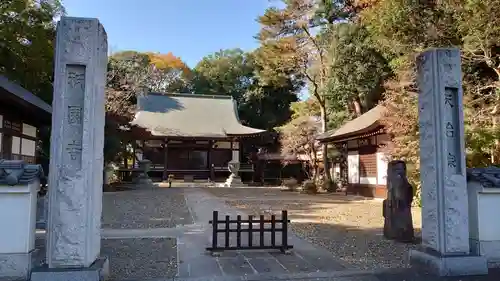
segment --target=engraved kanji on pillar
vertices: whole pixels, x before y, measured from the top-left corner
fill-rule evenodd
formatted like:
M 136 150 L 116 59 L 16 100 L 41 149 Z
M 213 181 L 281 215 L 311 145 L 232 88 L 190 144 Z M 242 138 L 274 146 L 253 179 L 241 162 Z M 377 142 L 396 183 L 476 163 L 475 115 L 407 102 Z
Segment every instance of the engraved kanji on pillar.
M 100 255 L 100 222 L 102 206 L 103 156 L 105 115 L 104 109 L 105 97 L 104 93 L 107 64 L 107 37 L 104 29 L 97 19 L 62 17 L 57 28 L 54 80 L 49 187 L 49 198 L 47 240 L 47 263 L 50 268 L 89 267 Z

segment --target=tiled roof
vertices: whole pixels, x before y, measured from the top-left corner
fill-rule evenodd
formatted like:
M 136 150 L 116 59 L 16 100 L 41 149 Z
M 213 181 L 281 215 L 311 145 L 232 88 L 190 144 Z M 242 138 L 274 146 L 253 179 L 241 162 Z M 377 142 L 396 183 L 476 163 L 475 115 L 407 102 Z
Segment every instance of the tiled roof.
M 484 168 L 467 168 L 467 181 L 476 181 L 482 184 L 483 187 L 492 188 L 500 188 L 500 168 L 496 167 L 488 167 Z
M 333 140 L 352 135 L 362 132 L 367 129 L 375 127 L 379 125 L 379 121 L 382 117 L 382 115 L 385 109 L 382 105 L 377 105 L 377 106 L 358 117 L 348 122 L 336 130 L 331 130 L 319 135 L 317 139 L 321 141 Z
M 230 136 L 238 136 L 256 134 L 262 133 L 266 131 L 245 126 L 241 124 L 237 114 L 236 102 L 229 96 L 215 96 L 188 94 L 169 94 L 152 93 L 138 98 L 138 110 L 131 124 L 145 129 L 151 132 L 153 136 L 178 137 L 199 137 L 222 138 Z
M 19 85 L 11 81 L 4 76 L 0 74 L 0 87 L 4 89 L 8 92 L 29 103 L 47 112 L 48 113 L 52 113 L 52 109 L 50 105 L 46 103 L 41 99 Z

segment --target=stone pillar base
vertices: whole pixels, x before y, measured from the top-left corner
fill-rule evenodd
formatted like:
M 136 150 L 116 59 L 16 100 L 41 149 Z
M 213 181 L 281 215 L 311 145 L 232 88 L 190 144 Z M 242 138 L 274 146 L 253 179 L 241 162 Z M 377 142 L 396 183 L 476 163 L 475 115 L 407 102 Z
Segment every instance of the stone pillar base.
M 35 252 L 38 250 L 34 250 L 29 253 L 18 253 L 0 254 L 0 280 L 29 280 L 29 275 L 31 270 L 36 262 L 36 256 Z
M 224 184 L 225 187 L 243 187 L 245 186 L 242 182 L 240 177 L 237 175 L 231 174 L 228 178 Z
M 137 187 L 137 189 L 152 189 L 154 186 L 153 182 L 149 177 L 145 176 L 139 176 L 133 180 L 133 182 Z
M 484 275 L 488 274 L 488 266 L 486 258 L 481 256 L 468 255 L 456 256 L 443 256 L 433 251 L 422 248 L 418 250 L 411 249 L 409 253 L 410 258 L 410 262 L 412 265 L 421 266 L 430 272 L 439 276 L 459 276 L 480 275 Z
M 97 259 L 90 267 L 84 268 L 55 268 L 41 267 L 33 269 L 30 281 L 67 281 L 71 280 L 86 281 L 103 281 L 108 279 L 109 275 L 109 261 L 106 257 L 102 257 Z

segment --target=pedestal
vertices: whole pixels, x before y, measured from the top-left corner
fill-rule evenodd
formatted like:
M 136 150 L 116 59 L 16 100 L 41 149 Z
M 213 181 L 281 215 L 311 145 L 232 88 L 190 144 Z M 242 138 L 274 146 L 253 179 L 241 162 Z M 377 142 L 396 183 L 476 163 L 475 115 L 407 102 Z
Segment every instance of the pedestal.
M 33 269 L 30 281 L 98 281 L 103 281 L 108 279 L 109 275 L 109 260 L 106 258 L 98 258 L 95 262 L 88 267 L 78 268 L 65 268 L 51 269 L 46 266 Z
M 236 174 L 230 174 L 230 175 L 226 181 L 224 185 L 227 187 L 239 187 L 244 186 L 242 182 L 240 177 Z
M 104 106 L 107 63 L 107 37 L 104 29 L 97 19 L 62 17 L 57 27 L 54 80 L 49 185 L 49 204 L 47 234 L 47 268 L 56 274 L 62 271 L 71 271 L 80 272 L 91 268 L 100 257 L 102 199 L 104 159 L 103 155 L 105 114 Z
M 428 265 L 429 269 L 442 276 L 487 274 L 487 263 L 483 257 L 471 255 L 469 240 L 469 218 L 466 171 L 464 133 L 460 55 L 459 49 L 452 48 L 448 49 L 432 49 L 421 54 L 418 59 L 419 112 L 420 138 L 420 171 L 422 187 L 422 249 L 410 252 L 411 263 Z
M 412 265 L 423 266 L 428 270 L 440 276 L 456 276 L 479 275 L 483 275 L 488 273 L 488 267 L 486 259 L 483 257 L 472 254 L 452 256 L 445 256 L 429 248 L 422 248 L 415 250 L 411 249 L 409 254 Z
M 40 186 L 38 178 L 29 184 L 9 186 L 0 184 L 0 223 L 1 227 L 0 236 L 0 279 L 5 278 L 16 278 L 27 279 L 30 271 L 33 265 L 32 258 L 35 248 L 35 234 L 37 194 Z

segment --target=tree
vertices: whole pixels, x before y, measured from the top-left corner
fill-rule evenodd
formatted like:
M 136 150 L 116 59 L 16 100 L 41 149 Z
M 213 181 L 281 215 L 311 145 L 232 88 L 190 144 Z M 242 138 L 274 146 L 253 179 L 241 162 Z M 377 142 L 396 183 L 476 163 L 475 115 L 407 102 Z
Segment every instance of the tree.
M 180 58 L 175 56 L 170 52 L 166 54 L 154 53 L 149 52 L 145 54 L 149 57 L 151 68 L 151 74 L 153 77 L 152 81 L 157 81 L 157 85 L 154 87 L 159 89 L 159 91 L 188 93 L 193 91 L 192 83 L 193 75 L 191 70 Z M 162 90 L 162 85 L 166 85 Z
M 376 4 L 380 0 L 317 0 L 318 7 L 316 11 L 316 21 L 319 23 L 327 23 L 332 24 L 339 21 L 351 20 L 355 18 L 359 13 L 359 12 Z
M 469 1 L 459 1 L 461 5 L 452 2 L 449 8 L 456 10 L 455 17 L 458 23 L 458 30 L 463 39 L 463 44 L 462 48 L 464 59 L 473 66 L 470 70 L 472 75 L 468 75 L 465 79 L 470 81 L 466 87 L 470 93 L 467 100 L 474 109 L 471 113 L 474 122 L 470 122 L 468 128 L 479 136 L 474 138 L 475 143 L 486 145 L 483 140 L 489 140 L 491 145 L 489 151 L 491 164 L 500 164 L 500 106 L 500 23 L 498 16 L 500 12 L 500 1 L 496 0 L 471 0 Z M 478 147 L 481 154 L 486 152 Z
M 55 18 L 64 14 L 64 10 L 59 0 L 2 0 L 0 4 L 0 44 L 0 72 L 41 98 L 41 99 L 50 104 L 52 101 L 53 59 L 53 55 L 55 35 Z
M 330 110 L 336 112 L 346 111 L 356 116 L 359 116 L 375 106 L 380 99 L 384 89 L 383 86 L 384 81 L 391 75 L 391 71 L 385 59 L 373 46 L 373 42 L 369 34 L 366 29 L 358 24 L 350 23 L 340 23 L 331 26 L 321 35 L 327 37 L 330 43 L 328 50 L 329 65 L 325 66 L 329 68 L 327 80 L 327 105 Z
M 383 121 L 386 130 L 391 137 L 391 145 L 386 149 L 391 158 L 406 160 L 408 166 L 408 176 L 413 185 L 420 189 L 419 172 L 419 146 L 418 123 L 418 88 L 416 82 L 416 72 L 415 57 L 422 51 L 430 47 L 446 47 L 460 44 L 460 38 L 457 33 L 453 12 L 443 6 L 432 1 L 381 0 L 372 6 L 362 11 L 359 16 L 361 21 L 370 33 L 375 43 L 375 47 L 380 51 L 389 62 L 390 67 L 395 75 L 386 82 L 383 105 L 387 108 Z
M 131 155 L 125 155 L 127 142 L 126 134 L 131 132 L 124 130 L 133 118 L 136 109 L 137 95 L 147 93 L 148 89 L 147 82 L 148 77 L 146 69 L 149 64 L 149 58 L 137 52 L 127 52 L 114 55 L 109 58 L 108 67 L 106 89 L 106 102 L 105 106 L 106 112 L 105 137 L 105 151 L 104 158 L 106 163 L 117 161 L 122 158 L 127 158 Z
M 418 187 L 419 160 L 418 111 L 417 99 L 418 87 L 416 81 L 415 56 L 427 48 L 456 46 L 460 48 L 463 56 L 462 64 L 463 78 L 466 151 L 468 166 L 481 166 L 498 163 L 499 141 L 498 116 L 500 60 L 498 49 L 500 40 L 500 23 L 496 15 L 500 12 L 498 0 L 477 1 L 473 0 L 443 1 L 426 1 L 380 0 L 373 6 L 362 11 L 359 16 L 362 23 L 366 25 L 378 48 L 390 62 L 395 77 L 387 82 L 384 105 L 388 108 L 384 121 L 387 130 L 392 137 L 392 144 L 389 150 L 391 157 L 406 160 L 409 164 L 410 177 Z
M 298 89 L 290 81 L 285 79 L 278 87 L 272 84 L 263 85 L 259 83 L 259 79 L 255 74 L 259 67 L 255 62 L 255 56 L 251 53 L 246 53 L 239 49 L 231 49 L 229 50 L 222 50 L 203 58 L 194 69 L 194 92 L 198 94 L 221 95 L 230 95 L 237 101 L 239 116 L 243 123 L 253 127 L 265 129 L 272 129 L 285 123 L 289 120 L 291 113 L 289 107 L 291 102 L 297 101 L 296 93 Z
M 126 51 L 112 55 L 109 59 L 108 66 L 106 90 L 106 97 L 105 158 L 106 162 L 111 162 L 122 158 L 126 158 L 132 155 L 124 155 L 129 138 L 138 137 L 146 132 L 138 128 L 129 128 L 129 124 L 132 120 L 136 111 L 137 97 L 152 92 L 167 92 L 184 91 L 185 88 L 190 88 L 188 82 L 183 75 L 188 70 L 183 70 L 184 64 L 178 64 L 183 61 L 169 54 L 165 58 L 173 60 L 173 64 L 162 56 L 154 57 L 158 54 L 146 53 L 141 53 L 133 51 Z M 154 60 L 150 60 L 153 56 Z
M 321 123 L 317 118 L 304 116 L 292 120 L 285 125 L 279 128 L 280 134 L 281 153 L 284 155 L 291 155 L 304 157 L 309 165 L 312 174 L 308 176 L 316 183 L 319 170 L 319 162 L 317 156 L 320 146 L 316 138 L 321 129 Z
M 290 0 L 284 2 L 285 6 L 281 8 L 274 7 L 267 9 L 264 15 L 259 17 L 258 21 L 262 26 L 257 38 L 261 41 L 261 46 L 257 51 L 257 63 L 263 67 L 259 72 L 259 77 L 263 83 L 279 83 L 288 78 L 307 81 L 310 93 L 316 101 L 320 109 L 321 131 L 326 133 L 328 120 L 326 104 L 326 84 L 328 73 L 326 51 L 324 37 L 315 35 L 315 25 L 318 21 L 316 15 L 318 4 L 316 0 Z M 328 172 L 327 145 L 323 145 L 323 162 Z M 327 184 L 331 184 L 331 175 L 326 172 Z
M 307 99 L 302 101 L 298 101 L 291 104 L 291 109 L 293 113 L 292 118 L 296 119 L 302 117 L 311 116 L 318 117 L 318 119 L 320 115 L 320 111 L 319 107 L 316 102 L 313 98 L 309 98 Z
M 194 71 L 196 76 L 195 87 L 195 93 L 210 95 L 229 95 L 239 101 L 244 98 L 245 93 L 249 90 L 253 82 L 253 67 L 251 62 L 249 56 L 240 49 L 229 49 L 227 50 L 221 50 L 205 57 L 195 66 Z

